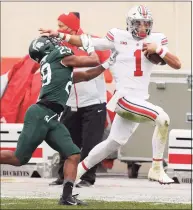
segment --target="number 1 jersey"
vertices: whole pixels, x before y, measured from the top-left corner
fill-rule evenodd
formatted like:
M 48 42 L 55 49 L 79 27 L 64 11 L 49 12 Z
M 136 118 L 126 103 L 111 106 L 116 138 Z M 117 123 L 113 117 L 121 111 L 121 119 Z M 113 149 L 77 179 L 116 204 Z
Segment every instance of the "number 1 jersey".
M 73 68 L 64 66 L 61 62 L 62 60 L 65 56 L 73 55 L 73 53 L 70 49 L 63 46 L 58 48 L 54 50 L 48 55 L 43 58 L 40 64 L 40 70 L 42 83 L 42 87 L 40 91 L 39 100 L 43 99 L 46 100 L 57 103 L 63 106 L 65 106 L 66 102 L 67 102 L 72 84 Z
M 125 30 L 114 28 L 107 33 L 106 37 L 109 41 L 113 42 L 115 50 L 117 50 L 119 53 L 116 59 L 116 63 L 110 68 L 116 84 L 116 90 L 126 90 L 130 91 L 134 90 L 134 92 L 143 95 L 144 97 L 148 97 L 148 88 L 150 81 L 150 76 L 152 71 L 153 65 L 144 55 L 142 51 L 143 43 L 155 43 L 158 45 L 167 45 L 167 38 L 161 33 L 153 33 L 145 39 L 141 40 L 135 40 L 131 34 L 131 33 Z

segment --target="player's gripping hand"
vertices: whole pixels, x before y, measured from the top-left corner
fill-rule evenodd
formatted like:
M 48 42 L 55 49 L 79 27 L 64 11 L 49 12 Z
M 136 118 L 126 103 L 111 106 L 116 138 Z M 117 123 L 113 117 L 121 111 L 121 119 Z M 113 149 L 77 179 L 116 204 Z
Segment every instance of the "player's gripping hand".
M 113 65 L 115 64 L 118 53 L 117 51 L 113 51 L 111 54 L 111 56 L 102 64 L 103 68 L 107 69 Z
M 82 44 L 84 50 L 89 54 L 93 52 L 94 50 L 93 44 L 92 43 L 91 36 L 87 34 L 82 34 L 80 37 Z
M 142 52 L 143 51 L 145 56 L 149 57 L 149 55 L 156 53 L 157 45 L 156 43 L 144 43 L 143 46 Z
M 39 30 L 41 35 L 45 36 L 44 35 L 46 36 L 57 37 L 59 36 L 59 32 L 57 31 L 55 31 L 51 29 L 46 29 L 40 28 Z

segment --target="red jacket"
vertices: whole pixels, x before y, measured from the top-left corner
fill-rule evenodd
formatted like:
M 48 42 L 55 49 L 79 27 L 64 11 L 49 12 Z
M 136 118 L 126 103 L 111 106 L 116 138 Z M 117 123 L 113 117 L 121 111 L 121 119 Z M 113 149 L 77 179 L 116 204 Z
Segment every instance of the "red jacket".
M 39 64 L 34 61 L 27 55 L 11 68 L 6 76 L 8 77 L 8 83 L 5 91 L 1 100 L 1 113 L 0 117 L 1 121 L 9 123 L 23 123 L 25 114 L 29 106 L 36 103 L 39 93 L 41 86 L 40 72 L 36 73 L 39 68 Z M 105 61 L 109 57 L 110 53 L 109 51 L 96 51 L 100 59 L 101 63 Z M 75 55 L 80 56 L 87 55 L 87 53 L 67 43 L 65 45 L 69 47 L 74 51 Z M 107 71 L 105 71 L 105 74 L 111 74 Z

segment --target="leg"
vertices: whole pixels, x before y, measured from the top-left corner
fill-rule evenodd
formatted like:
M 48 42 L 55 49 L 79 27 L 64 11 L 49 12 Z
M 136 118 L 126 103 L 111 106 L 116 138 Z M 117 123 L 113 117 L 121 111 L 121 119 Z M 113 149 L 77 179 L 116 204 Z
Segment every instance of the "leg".
M 150 169 L 148 177 L 151 179 L 165 183 L 170 183 L 174 181 L 168 177 L 165 173 L 163 169 L 163 156 L 166 143 L 167 139 L 169 122 L 170 120 L 168 116 L 163 110 L 163 109 L 157 106 L 156 106 L 149 102 L 139 99 L 132 99 L 124 98 L 124 97 L 119 100 L 116 110 L 119 115 L 126 118 L 127 119 L 131 119 L 132 121 L 141 122 L 155 122 L 156 125 L 152 140 L 153 150 L 153 161 L 152 168 Z
M 64 179 L 69 179 L 73 181 L 76 178 L 74 178 L 76 175 L 76 167 L 78 164 L 80 155 L 80 151 L 79 149 L 72 141 L 70 134 L 63 124 L 62 124 L 58 122 L 57 126 L 53 129 L 49 131 L 46 137 L 46 140 L 47 144 L 55 150 L 59 152 L 63 158 L 66 157 L 66 161 L 64 163 L 63 167 L 66 166 L 64 175 Z
M 67 107 L 66 112 L 64 112 L 63 117 L 62 115 L 61 121 L 65 127 L 66 127 L 69 132 L 73 142 L 80 150 L 82 142 L 81 137 L 81 124 L 80 113 L 79 111 L 75 112 L 72 112 L 70 107 Z M 64 160 L 65 162 L 65 159 Z
M 14 151 L 7 150 L 3 150 L 1 151 L 0 152 L 0 164 L 7 164 L 15 166 L 21 166 L 21 164 L 19 160 L 15 155 Z
M 54 181 L 49 184 L 50 186 L 55 185 L 62 185 L 64 181 L 64 171 L 63 173 L 64 162 L 66 158 L 65 158 L 60 154 L 59 153 L 60 159 L 58 166 L 59 166 L 58 173 L 58 178 Z
M 116 114 L 116 115 L 112 124 L 111 130 L 109 135 L 107 139 L 104 141 L 95 146 L 90 152 L 88 156 L 80 163 L 79 162 L 77 178 L 78 180 L 87 170 L 103 160 L 112 153 L 116 151 L 120 148 L 120 146 L 125 144 L 137 128 L 139 124 L 128 120 L 124 119 Z
M 16 150 L 15 152 L 11 151 L 1 151 L 0 154 L 0 164 L 8 164 L 16 166 L 20 166 L 26 164 L 30 159 L 33 153 L 38 146 L 40 144 L 41 144 L 44 138 L 47 131 L 47 128 L 43 125 L 41 120 L 39 117 L 39 109 L 38 105 L 32 105 L 28 110 L 25 117 L 24 126 L 22 131 L 19 137 Z
M 60 122 L 65 125 L 65 126 L 68 130 L 69 131 L 74 143 L 80 148 L 81 148 L 81 134 L 80 117 L 79 118 L 80 114 L 79 112 L 72 112 L 70 107 L 66 106 L 64 111 L 60 119 Z M 60 154 L 60 158 L 58 174 L 58 179 L 51 183 L 49 184 L 52 185 L 59 185 L 63 184 L 64 172 L 64 163 L 66 159 L 66 157 L 65 157 Z M 65 139 L 64 140 L 65 142 Z
M 82 144 L 81 157 L 81 161 L 83 160 L 96 145 L 102 141 L 102 139 L 104 131 L 106 118 L 106 103 L 102 103 L 104 104 L 98 104 L 90 106 L 83 108 L 82 121 L 82 137 L 83 141 Z M 93 185 L 95 181 L 96 177 L 96 175 L 97 165 L 88 170 L 81 178 L 82 182 L 76 185 L 78 186 L 76 187 L 88 186 Z
M 128 173 L 128 177 L 131 178 L 137 178 L 138 176 L 138 172 L 141 166 L 139 163 L 132 161 L 131 162 L 127 162 Z
M 59 167 L 58 174 L 60 179 L 63 180 L 64 175 L 63 166 L 66 158 L 65 158 L 60 154 L 59 153 L 60 157 Z
M 153 154 L 153 158 L 152 167 L 149 172 L 148 177 L 150 180 L 154 180 L 159 182 L 162 184 L 169 184 L 174 182 L 175 181 L 168 177 L 164 170 L 163 165 L 163 156 L 168 136 L 168 129 L 170 121 L 169 116 L 164 112 L 162 108 L 158 107 L 157 108 L 159 114 L 155 121 L 156 122 L 156 126 L 154 131 L 152 140 Z
M 55 127 L 51 130 L 49 132 L 46 137 L 46 141 L 48 144 L 50 146 L 55 150 L 59 152 L 62 156 L 63 157 L 67 157 L 63 167 L 65 168 L 64 174 L 63 193 L 59 203 L 62 205 L 75 205 L 82 204 L 82 202 L 73 197 L 72 194 L 73 187 L 77 172 L 77 168 L 80 158 L 80 151 L 79 149 L 72 141 L 70 134 L 63 124 L 56 122 L 56 123 Z

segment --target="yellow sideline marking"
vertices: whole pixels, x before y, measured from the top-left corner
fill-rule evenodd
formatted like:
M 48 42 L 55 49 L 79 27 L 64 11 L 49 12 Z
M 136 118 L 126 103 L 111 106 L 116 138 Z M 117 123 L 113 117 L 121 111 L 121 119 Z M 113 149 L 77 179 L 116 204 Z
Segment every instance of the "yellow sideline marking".
M 0 181 L 3 182 L 12 182 L 16 180 L 17 179 L 11 178 L 5 177 L 7 178 L 3 177 L 0 177 Z

